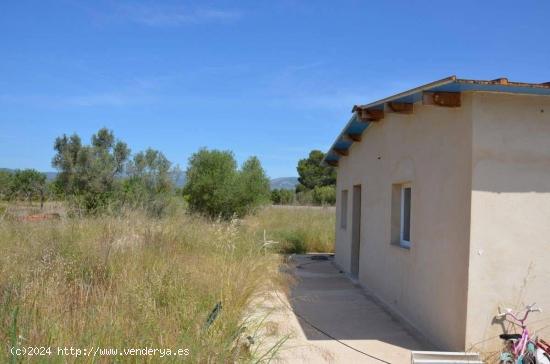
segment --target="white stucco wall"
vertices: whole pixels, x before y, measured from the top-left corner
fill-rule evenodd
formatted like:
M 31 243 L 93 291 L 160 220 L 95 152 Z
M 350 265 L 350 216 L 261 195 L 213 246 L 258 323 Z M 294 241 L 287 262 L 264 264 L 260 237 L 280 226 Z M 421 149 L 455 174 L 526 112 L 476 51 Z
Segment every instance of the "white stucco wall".
M 471 239 L 467 333 L 466 346 L 479 350 L 497 349 L 502 345 L 497 335 L 502 332 L 502 326 L 492 320 L 499 306 L 517 308 L 536 301 L 543 310 L 543 314 L 533 314 L 531 329 L 550 325 L 550 97 L 476 93 L 472 100 L 473 120 L 473 163 L 471 213 Z M 550 331 L 547 327 L 544 332 L 546 337 L 550 337 Z
M 349 156 L 339 159 L 337 190 L 336 262 L 344 269 L 350 271 L 351 218 L 353 185 L 362 184 L 362 215 L 359 281 L 390 307 L 409 321 L 436 345 L 446 349 L 461 349 L 465 346 L 469 226 L 470 212 L 472 144 L 471 94 L 464 94 L 461 108 L 448 108 L 415 104 L 414 115 L 395 114 L 387 111 L 384 120 L 374 123 L 364 132 L 362 141 L 352 145 Z M 392 183 L 412 182 L 411 250 L 391 245 L 391 203 Z M 340 192 L 343 188 L 348 190 L 348 225 L 346 230 L 340 229 Z

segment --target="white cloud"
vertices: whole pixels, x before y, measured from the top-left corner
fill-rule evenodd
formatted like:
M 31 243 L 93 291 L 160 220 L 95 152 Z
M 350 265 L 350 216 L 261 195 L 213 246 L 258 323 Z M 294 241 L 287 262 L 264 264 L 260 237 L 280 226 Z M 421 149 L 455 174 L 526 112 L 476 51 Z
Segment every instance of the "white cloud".
M 213 22 L 222 22 L 233 21 L 241 18 L 242 13 L 234 10 L 228 10 L 205 8 L 187 8 L 182 6 L 152 5 L 143 5 L 145 4 L 133 5 L 127 4 L 119 6 L 118 11 L 121 15 L 129 21 L 139 24 L 156 27 L 177 26 L 188 24 L 195 24 Z
M 0 104 L 13 104 L 40 107 L 54 108 L 75 107 L 92 107 L 101 106 L 116 107 L 152 103 L 157 101 L 155 94 L 149 88 L 133 86 L 133 87 L 128 86 L 124 88 L 120 88 L 115 90 L 101 91 L 68 95 L 69 94 L 0 94 Z
M 134 95 L 123 92 L 106 92 L 104 93 L 99 93 L 66 97 L 62 99 L 62 103 L 72 106 L 81 106 L 85 107 L 98 106 L 124 106 L 136 104 L 141 104 L 150 101 L 149 97 L 141 95 Z

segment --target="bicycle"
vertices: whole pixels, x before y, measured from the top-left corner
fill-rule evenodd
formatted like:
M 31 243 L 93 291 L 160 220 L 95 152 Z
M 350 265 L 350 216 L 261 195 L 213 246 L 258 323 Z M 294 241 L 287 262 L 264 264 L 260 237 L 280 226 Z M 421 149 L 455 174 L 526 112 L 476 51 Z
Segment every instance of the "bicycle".
M 540 308 L 535 307 L 535 303 L 526 306 L 522 319 L 519 317 L 521 312 L 515 312 L 511 309 L 506 309 L 504 313 L 499 313 L 495 318 L 504 319 L 513 324 L 521 327 L 521 334 L 516 333 L 512 334 L 505 333 L 500 335 L 501 339 L 505 340 L 505 349 L 501 352 L 500 361 L 501 364 L 550 364 L 550 357 L 548 352 L 543 347 L 546 343 L 542 340 L 531 337 L 525 322 L 531 312 L 541 312 Z

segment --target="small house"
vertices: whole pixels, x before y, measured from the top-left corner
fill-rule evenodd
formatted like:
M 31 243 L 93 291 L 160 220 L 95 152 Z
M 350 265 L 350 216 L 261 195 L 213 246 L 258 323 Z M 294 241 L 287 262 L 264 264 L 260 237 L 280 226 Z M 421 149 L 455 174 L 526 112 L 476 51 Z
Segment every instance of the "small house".
M 326 155 L 324 162 L 337 168 L 336 242 L 335 261 L 388 308 L 419 331 L 436 346 L 445 350 L 488 350 L 502 345 L 498 336 L 505 327 L 494 318 L 500 307 L 520 308 L 535 301 L 544 311 L 534 315 L 532 329 L 550 324 L 550 83 L 511 82 L 504 78 L 488 81 L 459 79 L 453 76 L 434 82 L 364 105 L 354 105 L 352 116 Z

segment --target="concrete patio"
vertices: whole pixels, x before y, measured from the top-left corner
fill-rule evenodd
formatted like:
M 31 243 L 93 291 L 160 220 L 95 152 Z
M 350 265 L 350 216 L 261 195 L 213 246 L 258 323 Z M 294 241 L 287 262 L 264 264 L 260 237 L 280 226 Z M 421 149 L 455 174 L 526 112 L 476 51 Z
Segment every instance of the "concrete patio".
M 410 363 L 410 350 L 427 350 L 432 349 L 401 322 L 392 316 L 359 286 L 355 284 L 334 265 L 332 255 L 326 260 L 316 260 L 310 255 L 292 256 L 290 266 L 296 281 L 289 296 L 277 293 L 271 303 L 274 309 L 269 319 L 277 325 L 278 337 L 285 334 L 289 337 L 279 352 L 275 361 L 283 363 Z

